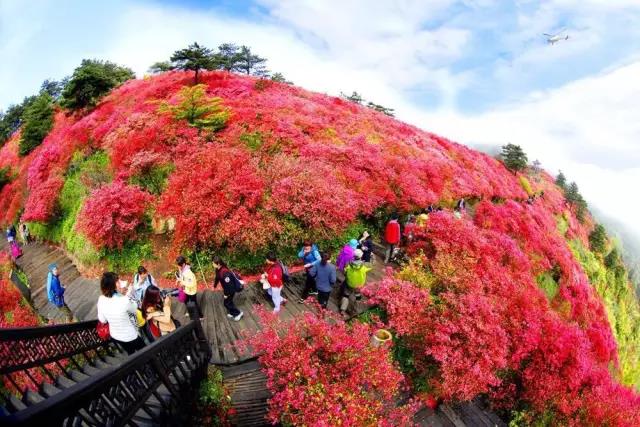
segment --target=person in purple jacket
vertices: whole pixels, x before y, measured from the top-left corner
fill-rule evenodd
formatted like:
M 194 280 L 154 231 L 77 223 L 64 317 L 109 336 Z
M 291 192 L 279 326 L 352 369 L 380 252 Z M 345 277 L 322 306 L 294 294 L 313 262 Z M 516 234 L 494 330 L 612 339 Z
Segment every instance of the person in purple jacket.
M 354 259 L 354 252 L 356 248 L 357 250 L 358 245 L 358 241 L 355 239 L 351 239 L 342 249 L 337 258 L 336 262 L 336 266 L 339 270 L 344 272 L 345 267 Z

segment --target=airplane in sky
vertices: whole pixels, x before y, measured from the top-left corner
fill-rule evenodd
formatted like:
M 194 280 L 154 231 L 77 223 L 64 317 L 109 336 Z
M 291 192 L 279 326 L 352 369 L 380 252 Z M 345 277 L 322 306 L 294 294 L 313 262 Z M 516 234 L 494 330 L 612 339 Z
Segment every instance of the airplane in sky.
M 555 34 L 542 33 L 547 39 L 547 43 L 551 45 L 553 45 L 558 42 L 564 40 L 568 40 L 569 36 L 569 35 L 562 36 L 563 31 L 560 32 Z

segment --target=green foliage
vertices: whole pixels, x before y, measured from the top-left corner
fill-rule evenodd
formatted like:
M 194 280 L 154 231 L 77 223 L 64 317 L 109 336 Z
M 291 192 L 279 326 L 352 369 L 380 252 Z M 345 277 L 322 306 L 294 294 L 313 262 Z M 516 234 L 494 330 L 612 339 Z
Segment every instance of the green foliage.
M 209 366 L 207 378 L 200 384 L 198 397 L 194 419 L 192 421 L 191 425 L 214 426 L 223 426 L 228 425 L 227 413 L 231 407 L 231 398 L 224 386 L 222 371 L 214 366 Z
M 63 89 L 68 82 L 69 78 L 68 77 L 60 81 L 52 80 L 45 80 L 41 85 L 40 94 L 46 93 L 56 102 L 61 99 Z
M 67 251 L 81 262 L 88 265 L 98 262 L 100 255 L 97 251 L 82 234 L 75 229 L 76 218 L 84 200 L 93 188 L 107 182 L 112 178 L 107 173 L 109 160 L 106 152 L 98 151 L 87 157 L 80 152 L 75 154 L 67 171 L 64 184 L 57 202 L 56 215 L 49 224 L 29 223 L 30 234 L 39 239 L 63 244 Z
M 1 191 L 3 187 L 10 182 L 11 182 L 12 177 L 11 176 L 11 170 L 9 166 L 5 166 L 5 167 L 0 168 L 0 189 Z
M 262 133 L 258 131 L 248 133 L 244 133 L 238 138 L 252 151 L 258 151 L 263 144 Z
M 170 59 L 175 68 L 183 70 L 190 70 L 195 72 L 195 84 L 198 84 L 199 71 L 202 69 L 208 70 L 215 69 L 215 63 L 212 50 L 200 45 L 196 42 L 195 42 L 186 48 L 175 51 Z
M 534 194 L 534 192 L 529 181 L 525 176 L 521 175 L 518 178 L 521 186 L 526 193 L 530 196 Z
M 435 362 L 430 366 L 422 367 L 419 371 L 412 351 L 402 338 L 394 336 L 393 341 L 392 354 L 394 359 L 398 364 L 401 371 L 407 378 L 411 378 L 412 386 L 412 390 L 416 393 L 433 393 L 433 388 L 429 383 L 431 378 L 435 377 L 437 370 L 437 366 Z
M 558 293 L 559 287 L 558 283 L 553 279 L 553 274 L 549 272 L 539 274 L 536 278 L 536 281 L 545 294 L 548 300 L 552 301 Z
M 560 171 L 559 172 L 554 183 L 565 192 L 567 188 L 567 183 L 565 175 Z
M 180 91 L 180 102 L 176 106 L 165 101 L 161 102 L 159 108 L 160 112 L 172 114 L 176 120 L 185 120 L 191 125 L 201 130 L 206 129 L 214 132 L 223 128 L 229 116 L 229 111 L 223 107 L 221 98 L 215 97 L 210 97 L 206 95 L 206 85 L 201 84 L 193 86 L 185 86 Z
M 153 165 L 145 169 L 139 173 L 131 177 L 129 181 L 130 183 L 138 186 L 152 194 L 159 195 L 163 192 L 167 184 L 168 178 L 175 168 L 175 165 L 171 164 L 165 164 L 161 165 Z
M 23 120 L 23 114 L 26 108 L 35 100 L 36 96 L 32 96 L 28 97 L 25 97 L 22 103 L 9 106 L 6 112 L 0 114 L 0 145 L 4 144 L 11 136 L 16 131 L 20 128 Z
M 158 61 L 160 62 L 156 62 L 149 67 L 149 72 L 153 74 L 157 74 L 163 72 L 170 71 L 174 69 L 175 69 L 174 65 L 172 64 L 168 61 Z
M 605 252 L 607 244 L 607 236 L 605 228 L 601 224 L 597 224 L 589 235 L 589 242 L 591 250 L 596 253 L 602 254 Z
M 291 81 L 287 80 L 283 74 L 279 72 L 276 72 L 270 77 L 272 81 L 282 83 L 289 84 L 293 84 Z
M 268 72 L 266 68 L 266 59 L 252 53 L 250 48 L 244 45 L 242 45 L 235 57 L 235 65 L 233 70 L 249 75 L 253 75 L 263 77 L 268 75 Z
M 54 113 L 52 97 L 47 93 L 43 91 L 25 110 L 22 117 L 23 123 L 21 137 L 19 145 L 19 153 L 23 156 L 27 154 L 40 145 L 51 129 L 53 125 L 53 117 Z
M 392 108 L 386 107 L 376 103 L 370 101 L 368 102 L 367 103 L 367 107 L 375 110 L 384 114 L 388 116 L 393 117 L 395 116 L 394 109 Z
M 620 366 L 620 382 L 640 390 L 640 308 L 634 292 L 628 280 L 625 268 L 620 261 L 618 251 L 614 248 L 604 261 L 583 246 L 579 240 L 569 242 L 572 251 L 581 264 L 589 279 L 604 303 L 609 321 L 617 343 Z
M 75 69 L 70 79 L 66 85 L 62 93 L 63 99 L 61 104 L 66 108 L 73 109 L 89 108 L 95 106 L 102 97 L 107 94 L 114 88 L 128 80 L 136 77 L 131 69 L 117 65 L 108 61 L 92 60 L 85 59 L 78 68 Z
M 528 160 L 526 154 L 519 145 L 509 143 L 503 147 L 500 155 L 503 162 L 507 168 L 513 172 L 520 171 L 524 169 L 527 165 Z
M 121 249 L 105 249 L 100 253 L 100 257 L 106 261 L 108 267 L 111 271 L 124 273 L 133 271 L 146 260 L 153 259 L 153 248 L 151 242 L 147 240 L 127 241 Z
M 341 92 L 340 96 L 345 99 L 349 101 L 354 102 L 358 104 L 362 104 L 364 101 L 363 97 L 357 92 L 353 91 L 351 95 L 347 95 L 347 94 Z

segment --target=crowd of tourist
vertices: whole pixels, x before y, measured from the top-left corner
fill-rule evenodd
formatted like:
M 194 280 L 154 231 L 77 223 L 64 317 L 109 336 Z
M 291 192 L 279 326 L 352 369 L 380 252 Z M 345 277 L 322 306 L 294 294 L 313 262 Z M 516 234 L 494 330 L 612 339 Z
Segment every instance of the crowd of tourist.
M 157 282 L 144 266 L 138 267 L 131 283 L 120 279 L 116 273 L 105 271 L 100 281 L 101 294 L 97 302 L 98 320 L 108 331 L 110 338 L 119 343 L 126 352 L 130 354 L 142 348 L 148 343 L 175 330 L 180 324 L 172 315 L 172 296 L 186 304 L 192 303 L 199 318 L 204 319 L 198 296 L 198 285 L 196 276 L 184 255 L 176 258 L 175 289 L 160 289 Z M 313 295 L 322 309 L 327 309 L 332 293 L 338 288 L 338 308 L 341 315 L 346 318 L 350 306 L 361 299 L 361 290 L 367 282 L 367 275 L 375 261 L 373 238 L 368 231 L 363 231 L 358 238 L 349 240 L 336 256 L 334 265 L 330 252 L 323 251 L 313 242 L 305 240 L 297 255 L 304 268 L 304 286 L 298 303 L 303 303 Z M 424 226 L 429 214 L 442 208 L 430 206 L 417 216 L 409 215 L 402 227 L 396 214 L 392 215 L 385 227 L 383 237 L 385 247 L 384 264 L 395 261 L 402 245 L 407 245 L 412 241 L 416 228 Z M 259 281 L 266 297 L 273 305 L 273 312 L 277 314 L 288 300 L 283 294 L 283 288 L 291 279 L 288 268 L 273 252 L 266 256 L 264 269 Z M 215 272 L 213 288 L 222 287 L 223 303 L 228 318 L 239 322 L 245 314 L 235 306 L 234 297 L 244 289 L 245 284 L 238 274 L 232 270 L 222 258 L 215 256 L 212 262 Z M 47 280 L 47 290 L 48 300 L 65 314 L 70 321 L 74 318 L 64 299 L 65 288 L 61 282 L 57 265 L 51 263 Z M 11 225 L 5 233 L 14 259 L 22 255 L 17 240 L 17 230 Z M 28 245 L 30 238 L 26 223 L 19 226 L 23 243 Z M 456 205 L 454 215 L 459 217 L 467 205 L 462 198 Z M 338 271 L 343 280 L 339 281 Z

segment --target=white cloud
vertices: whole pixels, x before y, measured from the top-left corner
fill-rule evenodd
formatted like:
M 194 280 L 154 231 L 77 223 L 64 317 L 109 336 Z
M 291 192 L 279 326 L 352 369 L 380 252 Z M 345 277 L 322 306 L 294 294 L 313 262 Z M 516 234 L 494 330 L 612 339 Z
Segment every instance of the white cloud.
M 560 169 L 571 179 L 578 183 L 585 198 L 603 212 L 618 219 L 640 236 L 640 223 L 637 219 L 637 214 L 640 210 L 640 198 L 635 196 L 635 187 L 640 181 L 640 105 L 637 101 L 640 97 L 640 60 L 608 71 L 600 75 L 582 79 L 557 89 L 540 93 L 534 98 L 517 105 L 512 105 L 477 115 L 463 115 L 455 112 L 437 113 L 426 113 L 409 106 L 401 111 L 409 121 L 460 142 L 470 144 L 503 144 L 510 142 L 521 145 L 529 155 L 530 159 L 539 159 L 547 170 L 554 174 Z

